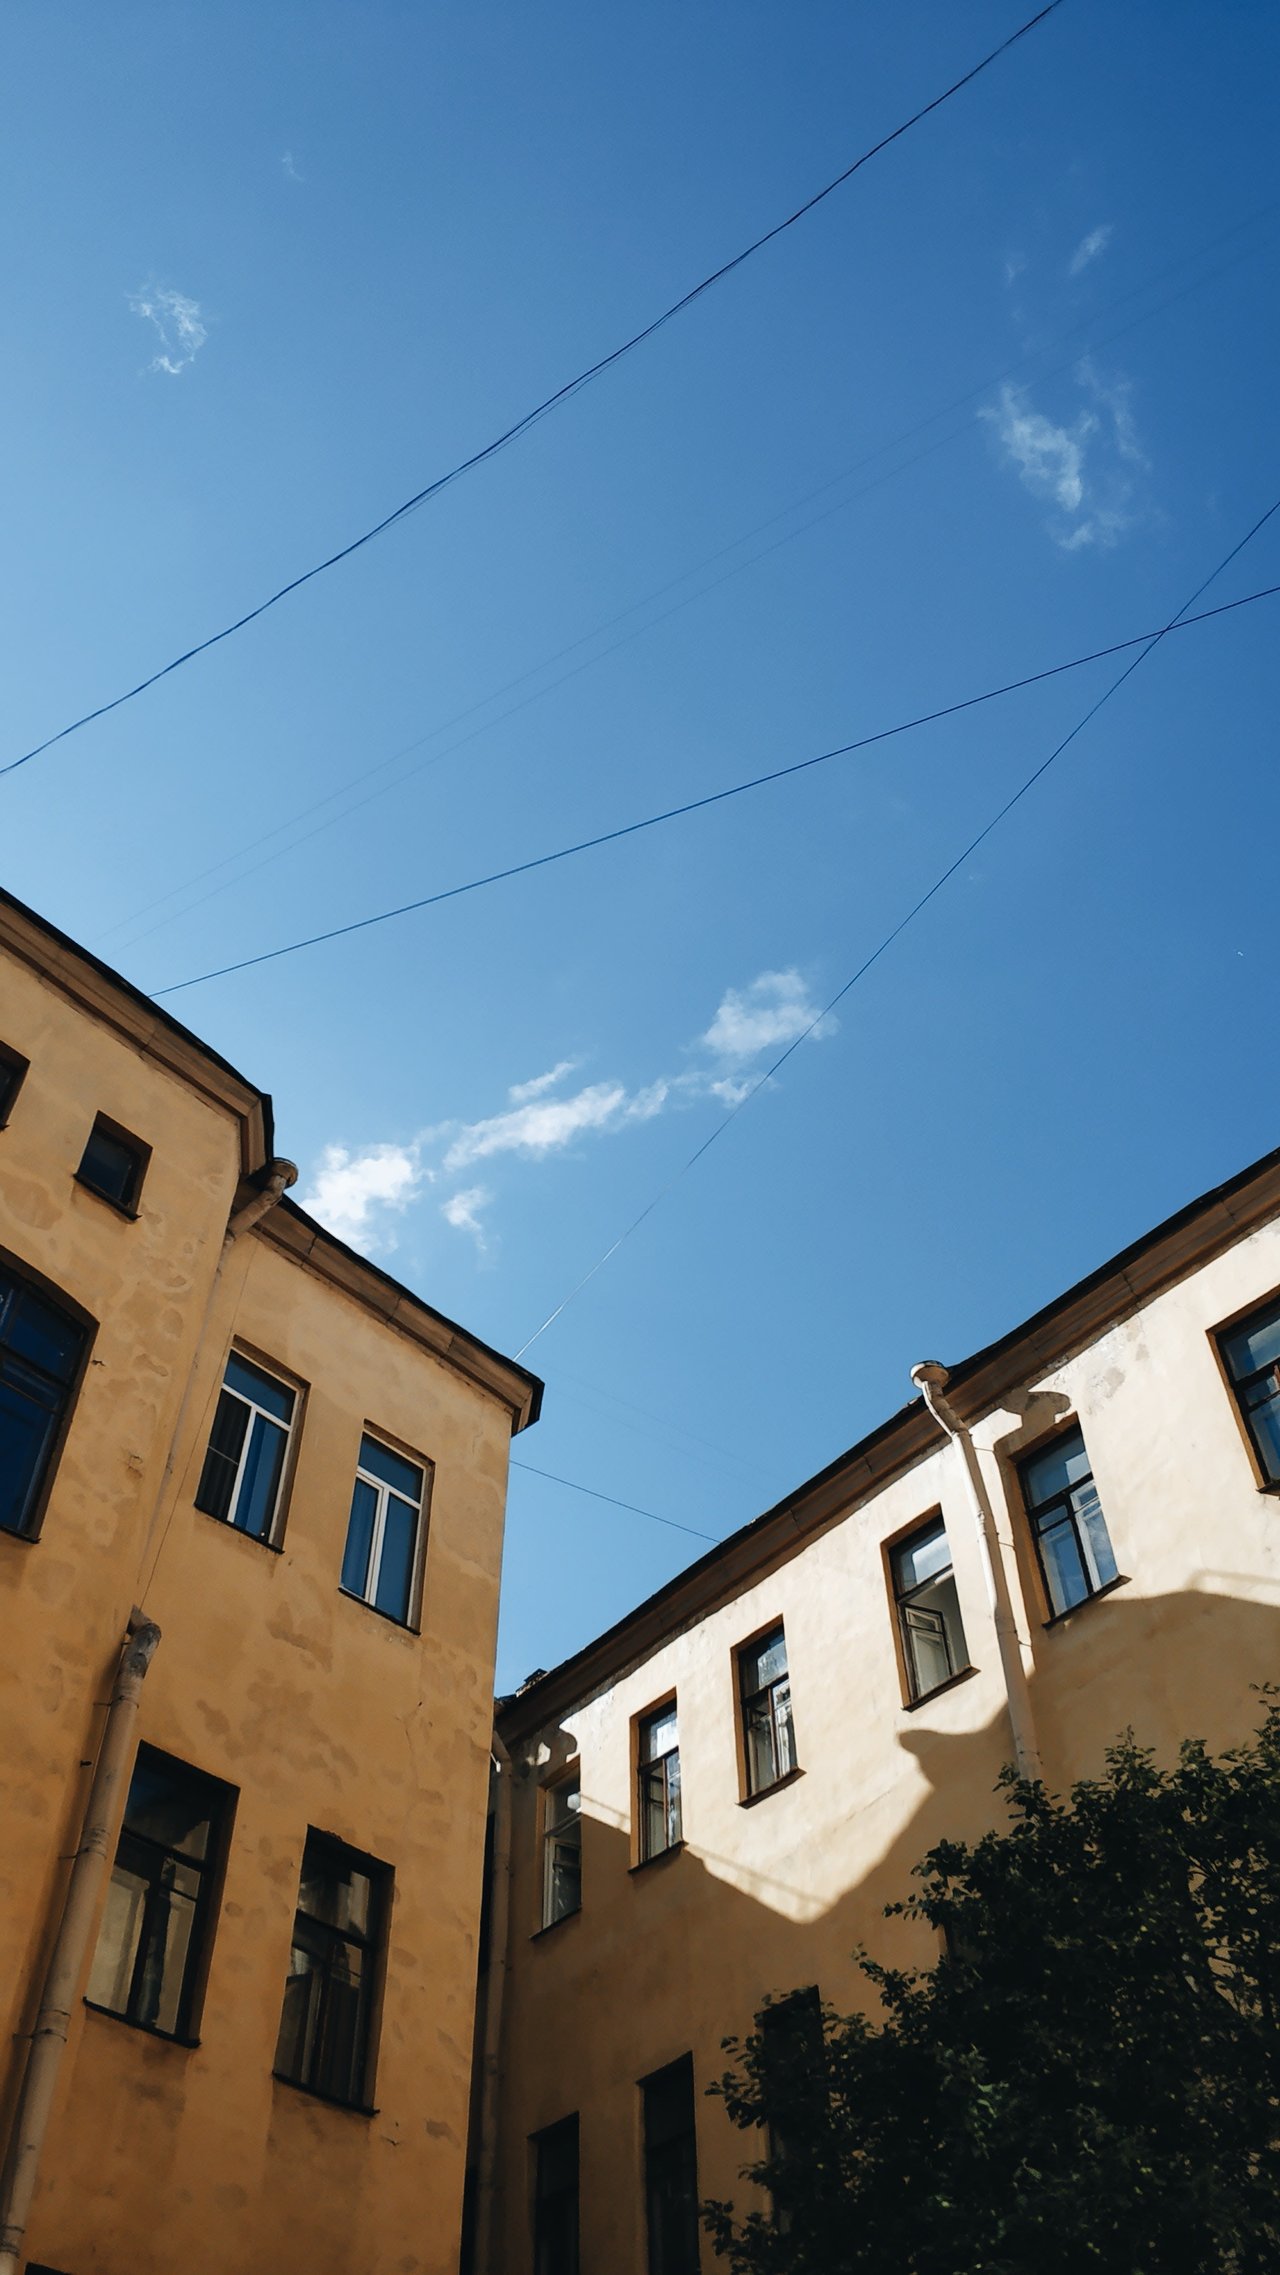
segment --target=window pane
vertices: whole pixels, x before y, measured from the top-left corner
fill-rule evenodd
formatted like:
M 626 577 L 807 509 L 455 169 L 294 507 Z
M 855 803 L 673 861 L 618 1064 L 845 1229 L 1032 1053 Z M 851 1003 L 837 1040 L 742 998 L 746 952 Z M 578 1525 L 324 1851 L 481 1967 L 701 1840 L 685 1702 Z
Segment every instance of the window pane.
M 327 1972 L 310 2082 L 318 2089 L 346 2101 L 358 2101 L 362 2083 L 363 1956 L 356 1946 L 344 1945 L 335 1948 Z
M 178 2030 L 196 1912 L 193 1896 L 174 1886 L 159 1884 L 153 1886 L 146 1925 L 144 1958 L 131 2018 L 149 2027 L 171 2034 Z
M 1082 1548 L 1093 1586 L 1099 1589 L 1117 1577 L 1118 1571 L 1097 1492 L 1091 1480 L 1088 1484 L 1077 1489 L 1072 1496 L 1072 1505 L 1075 1511 L 1082 1538 Z
M 1280 1481 L 1280 1393 L 1273 1389 L 1268 1382 L 1261 1387 L 1260 1392 L 1252 1395 L 1247 1403 L 1247 1418 L 1265 1475 L 1272 1481 Z
M 341 1575 L 341 1586 L 349 1592 L 363 1597 L 366 1591 L 377 1499 L 376 1489 L 361 1478 L 357 1478 L 354 1486 L 347 1540 Z
M 1090 1592 L 1088 1579 L 1071 1524 L 1065 1520 L 1050 1527 L 1041 1535 L 1040 1544 L 1049 1596 L 1054 1613 L 1062 1612 L 1085 1600 Z
M 423 1471 L 369 1436 L 362 1438 L 359 1463 L 360 1468 L 412 1501 L 420 1503 L 423 1487 Z
M 773 1695 L 777 1737 L 778 1775 L 783 1777 L 796 1767 L 796 1753 L 790 1687 L 789 1682 L 776 1685 Z
M 739 1655 L 743 1690 L 747 1693 L 760 1689 L 787 1672 L 787 1660 L 784 1630 L 780 1628 L 758 1643 L 747 1648 Z
M 376 1608 L 403 1623 L 409 1619 L 415 1555 L 418 1511 L 394 1494 L 388 1494 L 386 1499 L 383 1536 L 374 1601 Z
M 914 1697 L 921 1697 L 969 1665 L 954 1576 L 948 1567 L 941 1577 L 923 1585 L 901 1609 Z
M 143 1836 L 167 1849 L 201 1860 L 207 1856 L 213 1823 L 221 1798 L 221 1789 L 199 1773 L 148 1749 L 140 1751 L 126 1806 L 124 1824 L 127 1832 Z
M 640 1761 L 651 1762 L 677 1745 L 677 1709 L 674 1701 L 668 1706 L 641 1721 L 639 1732 Z
M 943 1520 L 913 1535 L 893 1552 L 895 1584 L 899 1593 L 904 1593 L 951 1566 L 951 1556 Z
M 121 1207 L 132 1207 L 140 1178 L 141 1160 L 135 1147 L 115 1137 L 100 1126 L 95 1126 L 86 1145 L 78 1172 L 79 1179 L 104 1197 Z
M 228 1356 L 224 1379 L 227 1388 L 237 1391 L 266 1410 L 286 1425 L 291 1421 L 295 1402 L 295 1394 L 290 1388 L 233 1351 Z
M 544 1802 L 544 1925 L 548 1925 L 581 1909 L 581 1847 L 580 1784 L 575 1780 L 547 1790 Z
M 8 1282 L 12 1294 L 4 1324 L 3 1343 L 42 1372 L 64 1386 L 70 1382 L 76 1370 L 84 1340 L 84 1328 L 53 1305 L 19 1282 Z M 5 1286 L 0 1280 L 0 1295 Z
M 224 1389 L 220 1395 L 194 1505 L 225 1522 L 230 1512 L 241 1455 L 250 1418 L 249 1410 L 242 1401 Z
M 260 1414 L 253 1418 L 234 1518 L 236 1527 L 260 1539 L 268 1535 L 274 1514 L 287 1443 L 287 1432 Z
M 1022 1472 L 1030 1506 L 1037 1507 L 1061 1494 L 1090 1475 L 1090 1465 L 1081 1430 L 1075 1428 L 1056 1440 L 1044 1453 L 1029 1460 Z
M 349 1930 L 366 1937 L 371 1931 L 372 1877 L 358 1869 L 341 1850 L 327 1848 L 309 1838 L 304 1859 L 299 1896 L 299 1911 L 339 1930 Z
M 116 1864 L 111 1877 L 101 1929 L 85 1994 L 90 2002 L 122 2014 L 126 2010 L 142 1929 L 147 1888 L 147 1879 Z
M 1258 1315 L 1222 1339 L 1222 1347 L 1229 1369 L 1237 1379 L 1247 1377 L 1265 1367 L 1280 1361 L 1280 1304 L 1262 1314 Z
M 778 1774 L 775 1751 L 773 1717 L 767 1692 L 746 1709 L 746 1728 L 749 1788 L 754 1793 L 775 1782 Z
M 319 2016 L 323 1976 L 323 1965 L 316 1957 L 295 1945 L 291 1951 L 274 2067 L 297 2082 L 307 2082 Z
M 27 1523 L 53 1443 L 58 1416 L 35 1387 L 14 1379 L 17 1370 L 10 1367 L 0 1374 L 0 1528 L 19 1534 Z

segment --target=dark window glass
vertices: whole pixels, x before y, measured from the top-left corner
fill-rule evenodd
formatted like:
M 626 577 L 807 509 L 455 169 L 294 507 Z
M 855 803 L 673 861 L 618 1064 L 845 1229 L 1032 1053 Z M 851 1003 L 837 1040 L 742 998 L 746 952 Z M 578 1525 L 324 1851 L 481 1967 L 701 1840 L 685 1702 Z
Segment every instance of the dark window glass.
M 1055 1617 L 1086 1600 L 1119 1576 L 1081 1430 L 1074 1428 L 1055 1439 L 1048 1448 L 1019 1465 L 1022 1486 L 1051 1609 Z
M 671 1702 L 640 1720 L 638 1731 L 638 1762 L 640 1853 L 642 1860 L 654 1857 L 679 1844 L 682 1838 L 681 1785 L 676 1701 Z
M 30 1062 L 24 1056 L 0 1043 L 0 1128 L 6 1124 Z
M 743 1648 L 738 1657 L 749 1795 L 765 1790 L 797 1767 L 789 1674 L 784 1629 L 780 1626 L 758 1642 Z
M 546 1790 L 544 1798 L 543 1926 L 548 1926 L 581 1909 L 581 1852 L 580 1781 L 574 1777 Z
M 910 1536 L 891 1551 L 894 1588 L 912 1699 L 921 1699 L 968 1666 L 968 1656 L 945 1525 L 940 1518 Z
M 533 2137 L 535 2172 L 534 2229 L 534 2275 L 579 2275 L 579 2121 L 576 2113 Z
M 813 2150 L 827 2095 L 826 2066 L 821 2001 L 816 1985 L 795 1992 L 763 2010 L 758 2019 L 762 2045 L 762 2067 L 770 2162 L 776 2167 L 772 2192 L 775 2224 L 783 2234 L 790 2231 L 794 2210 L 794 2194 L 804 2187 L 811 2168 L 804 2152 Z
M 95 1122 L 77 1172 L 77 1180 L 125 1213 L 134 1213 L 151 1150 L 139 1141 L 118 1130 L 99 1116 Z
M 0 1265 L 0 1528 L 19 1535 L 31 1533 L 38 1501 L 84 1351 L 87 1330 L 31 1286 Z
M 86 1995 L 88 2002 L 162 2035 L 186 2037 L 192 2031 L 194 1990 L 204 1947 L 211 1927 L 210 1880 L 219 1858 L 232 1795 L 225 1785 L 143 1744 L 139 1749 Z
M 692 2057 L 685 2056 L 642 2082 L 648 2275 L 699 2275 L 699 2234 L 694 2087 Z
M 341 1575 L 341 1587 L 403 1625 L 409 1622 L 412 1612 L 426 1481 L 424 1470 L 367 1435 L 362 1439 Z
M 270 1540 L 276 1515 L 296 1397 L 293 1390 L 234 1352 L 229 1356 L 195 1500 L 197 1508 L 259 1539 Z
M 277 2075 L 332 2099 L 359 2107 L 364 2101 L 374 1975 L 389 1876 L 386 1870 L 324 1835 L 308 1831 L 275 2063 Z
M 1280 1302 L 1276 1302 L 1220 1338 L 1220 1347 L 1234 1385 L 1237 1400 L 1266 1481 L 1280 1484 Z

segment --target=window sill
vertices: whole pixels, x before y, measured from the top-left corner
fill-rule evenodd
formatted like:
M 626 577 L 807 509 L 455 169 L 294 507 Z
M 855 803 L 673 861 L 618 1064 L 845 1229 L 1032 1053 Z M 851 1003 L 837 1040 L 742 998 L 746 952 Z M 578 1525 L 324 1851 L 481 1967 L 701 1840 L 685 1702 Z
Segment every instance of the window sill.
M 530 1937 L 530 1941 L 538 1941 L 553 1934 L 559 1929 L 582 1916 L 582 1907 L 580 1903 L 573 1911 L 565 1912 L 554 1920 L 546 1922 L 533 1931 Z
M 1280 1496 L 1280 1480 L 1267 1480 L 1259 1482 L 1257 1489 L 1260 1494 L 1272 1497 Z
M 193 1505 L 198 1513 L 206 1516 L 210 1522 L 216 1524 L 223 1531 L 275 1554 L 283 1554 L 283 1542 L 253 1534 L 223 1518 L 217 1517 L 213 1512 L 203 1509 L 197 1503 Z
M 642 1857 L 629 1867 L 629 1874 L 635 1874 L 643 1872 L 654 1866 L 658 1866 L 684 1852 L 685 1841 L 681 1839 L 647 1856 Z
M 367 2119 L 375 2117 L 380 2113 L 374 2105 L 352 2102 L 309 2085 L 273 2068 L 272 2076 L 275 2081 L 289 2086 L 292 2090 L 332 2108 Z
M 421 1628 L 419 1622 L 403 1620 L 340 1585 L 338 1592 L 343 1599 L 360 1607 L 385 1623 L 405 1634 L 420 1638 Z
M 1041 1624 L 1046 1630 L 1059 1627 L 1122 1587 L 1131 1583 L 1128 1575 L 1121 1574 L 1066 1610 L 1054 1614 Z
M 746 1808 L 754 1806 L 795 1782 L 805 1774 L 802 1766 L 798 1765 L 768 1785 L 744 1796 L 740 1799 L 739 1806 Z
M 189 2050 L 197 2049 L 201 2042 L 198 2037 L 176 2032 L 167 2032 L 85 1998 L 82 2002 L 87 2011 L 94 2013 L 130 2029 L 151 2040 Z
M 936 1685 L 930 1690 L 904 1702 L 903 1712 L 913 1712 L 934 1701 L 970 1679 L 980 1671 L 976 1666 L 971 1665 L 960 1670 L 945 1681 Z
M 78 1174 L 73 1174 L 73 1181 L 79 1188 L 107 1207 L 116 1215 L 129 1222 L 136 1222 L 140 1214 L 139 1207 L 123 1204 L 116 1201 Z

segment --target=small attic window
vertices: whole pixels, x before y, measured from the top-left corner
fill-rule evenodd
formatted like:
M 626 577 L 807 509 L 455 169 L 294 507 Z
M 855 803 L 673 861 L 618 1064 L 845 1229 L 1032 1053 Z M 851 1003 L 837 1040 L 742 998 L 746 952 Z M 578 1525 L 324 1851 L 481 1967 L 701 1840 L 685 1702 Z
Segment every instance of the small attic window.
M 139 1197 L 151 1154 L 151 1148 L 100 1113 L 96 1118 L 76 1174 L 77 1181 L 128 1217 L 136 1216 Z

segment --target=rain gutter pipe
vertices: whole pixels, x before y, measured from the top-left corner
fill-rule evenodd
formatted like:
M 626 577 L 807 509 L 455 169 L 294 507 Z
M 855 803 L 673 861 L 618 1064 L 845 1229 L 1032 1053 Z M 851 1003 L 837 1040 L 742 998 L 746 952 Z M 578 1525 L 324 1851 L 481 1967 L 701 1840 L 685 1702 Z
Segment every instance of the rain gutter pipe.
M 509 1958 L 513 1792 L 513 1766 L 509 1752 L 495 1729 L 491 1745 L 496 1772 L 494 1843 L 492 1867 L 493 1906 L 490 1926 L 481 2076 L 480 2147 L 477 2176 L 476 2265 L 480 2275 L 495 2275 L 494 2243 L 497 2205 L 498 2093 L 501 2075 L 502 2024 Z

